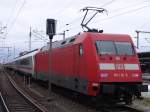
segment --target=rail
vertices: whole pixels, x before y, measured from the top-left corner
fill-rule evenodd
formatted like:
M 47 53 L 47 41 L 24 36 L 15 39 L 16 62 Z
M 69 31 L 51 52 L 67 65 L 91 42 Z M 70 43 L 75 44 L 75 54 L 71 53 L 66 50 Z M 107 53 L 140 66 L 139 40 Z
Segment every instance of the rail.
M 32 100 L 21 91 L 20 88 L 17 87 L 14 81 L 14 79 L 13 81 L 7 73 L 6 72 L 8 79 L 9 77 L 9 80 L 15 89 L 26 99 L 40 110 L 42 111 L 40 112 L 45 112 L 46 110 L 40 107 L 38 106 L 40 105 L 38 105 Z
M 4 111 L 5 112 L 11 112 L 9 111 L 7 106 L 1 93 L 0 91 L 0 103 Z
M 102 112 L 100 111 L 105 112 L 144 112 L 142 110 L 138 110 L 135 108 L 125 105 L 120 105 L 108 106 L 108 104 L 105 108 L 105 106 L 98 111 Z
M 2 83 L 0 86 L 2 86 L 2 85 L 6 87 L 1 87 L 2 91 L 1 94 L 4 96 L 3 101 L 4 102 L 5 100 L 5 106 L 8 108 L 6 109 L 10 111 L 7 112 L 12 111 L 10 112 L 23 111 L 34 112 L 32 111 L 41 112 L 46 112 L 36 104 L 28 97 L 21 91 L 11 79 L 8 75 L 9 74 L 7 74 L 3 72 L 3 74 L 1 74 L 1 81 L 2 79 L 1 83 Z

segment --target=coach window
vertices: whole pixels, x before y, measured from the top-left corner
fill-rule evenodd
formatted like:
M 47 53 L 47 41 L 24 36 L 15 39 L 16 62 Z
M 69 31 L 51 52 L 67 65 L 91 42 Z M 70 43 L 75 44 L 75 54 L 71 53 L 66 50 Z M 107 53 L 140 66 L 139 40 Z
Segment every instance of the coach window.
M 79 49 L 80 56 L 82 56 L 84 52 L 83 51 L 83 45 L 81 45 L 80 44 Z

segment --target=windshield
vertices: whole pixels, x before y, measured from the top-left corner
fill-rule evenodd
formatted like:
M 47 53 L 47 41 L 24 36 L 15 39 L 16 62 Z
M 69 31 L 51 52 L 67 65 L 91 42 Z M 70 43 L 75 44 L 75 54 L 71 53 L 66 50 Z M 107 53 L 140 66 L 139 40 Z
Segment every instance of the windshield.
M 117 54 L 120 55 L 133 55 L 134 53 L 133 47 L 132 47 L 131 43 L 127 42 L 115 42 L 115 43 L 117 50 Z
M 116 54 L 116 52 L 114 44 L 112 41 L 97 41 L 96 43 L 97 49 L 99 54 Z
M 134 51 L 131 43 L 129 42 L 123 42 L 109 41 L 96 41 L 96 46 L 98 54 L 105 54 L 120 55 L 134 55 Z

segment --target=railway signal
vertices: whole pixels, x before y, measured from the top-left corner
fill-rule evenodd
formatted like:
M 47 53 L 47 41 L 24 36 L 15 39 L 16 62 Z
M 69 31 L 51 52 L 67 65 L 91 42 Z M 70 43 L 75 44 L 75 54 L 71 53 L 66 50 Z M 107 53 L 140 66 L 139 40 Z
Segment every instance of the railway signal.
M 50 60 L 51 56 L 50 56 L 52 49 L 52 41 L 53 37 L 56 33 L 56 20 L 52 19 L 47 19 L 46 23 L 47 21 L 46 26 L 46 33 L 49 37 L 49 53 L 48 51 L 49 60 Z M 49 91 L 51 94 L 51 80 L 52 70 L 51 72 L 52 63 L 50 63 L 50 61 L 48 61 L 49 68 L 48 66 L 49 70 Z

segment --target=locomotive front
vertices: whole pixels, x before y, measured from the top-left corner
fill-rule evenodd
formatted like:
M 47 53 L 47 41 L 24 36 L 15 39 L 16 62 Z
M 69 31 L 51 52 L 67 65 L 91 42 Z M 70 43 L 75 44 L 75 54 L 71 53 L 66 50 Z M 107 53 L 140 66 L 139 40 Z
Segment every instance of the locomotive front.
M 96 36 L 92 38 L 95 43 L 97 57 L 98 67 L 98 83 L 94 83 L 93 85 L 95 90 L 98 90 L 99 87 L 99 94 L 104 95 L 102 96 L 112 95 L 111 97 L 113 96 L 115 100 L 120 101 L 124 101 L 127 103 L 131 103 L 132 101 L 132 97 L 137 95 L 137 99 L 141 97 L 141 92 L 145 92 L 149 91 L 147 85 L 142 85 L 142 79 L 140 66 L 138 58 L 131 39 L 128 35 L 108 35 L 103 34 L 99 35 L 94 35 Z

